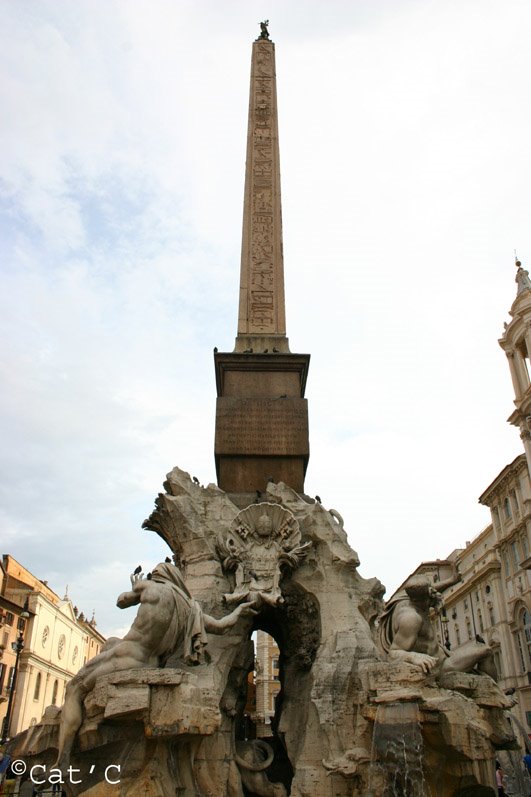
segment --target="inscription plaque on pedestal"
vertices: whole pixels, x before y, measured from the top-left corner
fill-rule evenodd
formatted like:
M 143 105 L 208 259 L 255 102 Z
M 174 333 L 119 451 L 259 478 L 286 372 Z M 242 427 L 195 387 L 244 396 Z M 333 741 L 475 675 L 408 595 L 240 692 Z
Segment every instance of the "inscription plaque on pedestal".
M 217 401 L 215 454 L 233 455 L 292 456 L 309 456 L 307 400 L 302 398 L 288 398 L 276 399 L 219 397 Z

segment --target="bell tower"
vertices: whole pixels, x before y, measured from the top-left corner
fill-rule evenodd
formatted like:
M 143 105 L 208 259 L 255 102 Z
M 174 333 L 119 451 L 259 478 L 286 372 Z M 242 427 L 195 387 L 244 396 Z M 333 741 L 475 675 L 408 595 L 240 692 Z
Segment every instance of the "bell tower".
M 531 369 L 531 282 L 528 271 L 523 268 L 520 261 L 516 259 L 516 271 L 517 294 L 510 310 L 511 321 L 505 325 L 504 334 L 498 342 L 507 355 L 515 396 L 514 402 L 515 409 L 507 420 L 519 428 L 525 451 L 529 469 L 531 473 L 531 383 L 530 379 Z
M 252 51 L 241 257 L 238 325 L 234 351 L 230 353 L 215 353 L 215 363 L 217 394 L 215 444 L 215 459 L 219 487 L 229 493 L 253 493 L 265 490 L 268 480 L 283 481 L 299 493 L 304 492 L 304 478 L 309 457 L 308 411 L 304 395 L 310 356 L 306 354 L 291 354 L 286 333 L 277 102 L 276 89 L 275 47 L 269 36 L 266 23 L 261 23 L 261 35 L 253 44 Z

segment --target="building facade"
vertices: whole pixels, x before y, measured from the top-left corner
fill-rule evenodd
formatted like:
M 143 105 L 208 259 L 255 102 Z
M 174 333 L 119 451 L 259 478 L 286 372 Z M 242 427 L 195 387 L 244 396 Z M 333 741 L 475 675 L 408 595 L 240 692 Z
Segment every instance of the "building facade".
M 531 580 L 529 555 L 531 536 L 531 484 L 526 457 L 523 453 L 502 470 L 481 496 L 479 501 L 490 508 L 492 522 L 461 549 L 453 550 L 446 559 L 421 563 L 390 599 L 399 592 L 410 577 L 419 574 L 429 574 L 435 584 L 449 576 L 454 565 L 459 571 L 463 580 L 444 591 L 444 608 L 437 618 L 436 623 L 440 644 L 452 652 L 479 636 L 492 647 L 501 689 L 513 693 L 517 702 L 511 712 L 527 734 L 531 734 Z
M 257 738 L 266 738 L 273 735 L 271 725 L 275 712 L 275 701 L 280 689 L 279 658 L 280 652 L 275 640 L 264 631 L 258 630 L 256 636 L 256 650 L 254 679 L 254 711 L 251 715 L 251 719 L 255 725 Z
M 9 728 L 11 736 L 37 723 L 48 705 L 62 705 L 67 683 L 87 661 L 99 652 L 105 640 L 96 628 L 94 619 L 88 622 L 77 611 L 68 597 L 61 599 L 46 583 L 38 579 L 11 556 L 4 555 L 2 561 L 2 571 L 0 636 L 3 641 L 3 683 L 1 692 L 3 700 L 0 704 L 0 722 L 5 716 L 12 683 L 16 657 L 11 647 L 17 633 L 22 631 L 24 646 L 20 654 Z M 25 622 L 20 616 L 25 607 L 29 616 Z M 9 612 L 9 606 L 17 608 Z

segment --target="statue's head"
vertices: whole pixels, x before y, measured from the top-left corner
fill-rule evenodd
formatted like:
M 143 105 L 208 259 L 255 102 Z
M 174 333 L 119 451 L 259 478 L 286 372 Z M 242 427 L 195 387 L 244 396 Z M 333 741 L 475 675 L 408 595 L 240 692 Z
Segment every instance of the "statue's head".
M 416 603 L 425 603 L 436 608 L 441 604 L 442 598 L 441 594 L 436 590 L 432 583 L 430 578 L 425 575 L 417 575 L 409 579 L 405 586 L 405 590 L 409 598 Z
M 269 536 L 273 529 L 273 524 L 271 519 L 268 515 L 264 513 L 259 518 L 256 524 L 256 530 L 257 534 L 261 537 Z

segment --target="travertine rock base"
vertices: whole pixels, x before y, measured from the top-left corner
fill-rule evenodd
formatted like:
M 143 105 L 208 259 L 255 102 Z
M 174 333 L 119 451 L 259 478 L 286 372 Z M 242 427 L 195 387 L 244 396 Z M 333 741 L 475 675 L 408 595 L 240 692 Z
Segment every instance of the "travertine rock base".
M 403 793 L 411 797 L 457 797 L 468 786 L 492 787 L 495 749 L 512 747 L 514 740 L 504 712 L 511 704 L 489 677 L 453 673 L 438 682 L 407 663 L 385 660 L 376 645 L 375 621 L 382 608 L 383 587 L 377 579 L 363 579 L 358 572 L 359 559 L 348 543 L 341 516 L 279 484 L 269 483 L 263 496 L 230 496 L 212 484 L 203 488 L 177 467 L 169 475 L 146 527 L 160 533 L 175 554 L 191 592 L 211 616 L 226 615 L 224 596 L 245 595 L 246 586 L 259 576 L 266 592 L 256 617 L 243 619 L 225 636 L 209 637 L 210 663 L 188 668 L 177 653 L 162 670 L 132 670 L 101 678 L 85 703 L 86 717 L 74 749 L 72 764 L 81 770 L 82 786 L 71 787 L 70 794 L 86 797 L 176 797 L 235 797 L 289 794 L 293 797 L 382 797 Z M 239 741 L 248 674 L 254 662 L 251 632 L 258 627 L 273 635 L 280 649 L 281 688 L 272 743 L 277 755 L 270 770 L 256 774 L 254 791 L 245 791 L 235 755 Z M 263 506 L 240 517 L 293 518 L 289 526 L 305 553 L 298 557 L 279 543 L 280 593 L 268 589 L 263 567 L 269 561 L 272 584 L 275 580 L 274 531 L 265 527 L 245 555 L 257 557 L 256 572 L 248 575 L 226 556 L 227 542 L 236 531 L 248 539 L 248 527 L 233 525 L 243 506 L 256 502 Z M 17 751 L 29 762 L 54 761 L 58 721 L 52 710 L 43 723 L 16 740 Z M 103 773 L 110 764 L 121 765 L 120 784 L 107 785 Z

